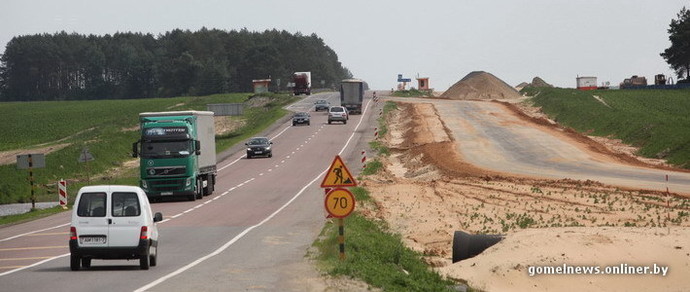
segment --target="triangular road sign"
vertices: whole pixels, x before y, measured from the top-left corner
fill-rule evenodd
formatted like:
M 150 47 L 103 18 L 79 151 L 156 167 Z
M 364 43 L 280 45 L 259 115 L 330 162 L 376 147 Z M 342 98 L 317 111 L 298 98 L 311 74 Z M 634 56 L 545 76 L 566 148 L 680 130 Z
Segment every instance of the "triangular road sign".
M 351 174 L 348 169 L 343 162 L 339 155 L 336 156 L 327 172 L 321 185 L 322 188 L 331 187 L 351 187 L 358 186 L 354 178 Z

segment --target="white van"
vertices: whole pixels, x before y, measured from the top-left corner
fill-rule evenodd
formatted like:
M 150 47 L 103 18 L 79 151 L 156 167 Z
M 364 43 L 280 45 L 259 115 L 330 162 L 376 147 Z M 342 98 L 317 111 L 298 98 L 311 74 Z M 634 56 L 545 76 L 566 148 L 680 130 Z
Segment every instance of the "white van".
M 156 222 L 162 221 L 162 215 L 159 211 L 154 215 L 151 210 L 150 204 L 144 191 L 140 187 L 132 186 L 102 185 L 82 187 L 78 192 L 73 210 L 71 223 L 69 244 L 71 253 L 70 260 L 70 268 L 74 271 L 79 270 L 80 265 L 85 268 L 90 268 L 92 259 L 138 259 L 141 268 L 145 270 L 157 264 L 158 232 Z

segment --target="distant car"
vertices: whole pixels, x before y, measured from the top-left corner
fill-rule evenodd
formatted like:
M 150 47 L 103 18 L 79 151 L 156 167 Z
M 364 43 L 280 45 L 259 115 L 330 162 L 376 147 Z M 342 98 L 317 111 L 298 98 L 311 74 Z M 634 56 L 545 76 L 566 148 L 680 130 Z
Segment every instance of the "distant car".
M 322 100 L 317 100 L 314 105 L 315 107 L 315 111 L 325 110 L 327 111 L 330 106 L 330 102 L 329 102 L 326 100 L 320 99 Z
M 293 115 L 292 124 L 294 126 L 298 124 L 303 124 L 310 125 L 310 115 L 306 112 L 298 112 Z
M 346 124 L 349 117 L 346 108 L 342 106 L 330 106 L 328 112 L 328 124 L 330 124 L 335 121 L 343 122 L 343 124 Z
M 255 156 L 261 156 L 272 157 L 272 149 L 271 145 L 274 144 L 266 137 L 254 137 L 244 144 L 248 147 L 246 151 L 247 158 L 249 159 Z
M 78 192 L 72 213 L 69 241 L 70 255 L 70 268 L 74 271 L 84 268 L 91 268 L 92 259 L 129 259 L 139 260 L 140 268 L 146 270 L 157 264 L 159 234 L 156 223 L 163 220 L 161 212 L 153 213 L 147 196 L 142 188 L 134 186 L 104 185 L 82 187 Z

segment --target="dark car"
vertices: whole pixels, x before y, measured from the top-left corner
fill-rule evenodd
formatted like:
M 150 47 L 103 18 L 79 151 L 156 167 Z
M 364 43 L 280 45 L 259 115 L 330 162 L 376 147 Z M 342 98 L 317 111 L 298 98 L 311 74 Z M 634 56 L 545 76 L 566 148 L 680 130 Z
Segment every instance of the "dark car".
M 310 125 L 310 116 L 308 113 L 304 112 L 298 112 L 293 115 L 292 124 L 294 126 L 298 124 L 303 124 Z
M 315 111 L 326 110 L 330 107 L 330 102 L 329 102 L 326 100 L 320 99 L 322 100 L 317 100 L 314 105 L 315 109 Z
M 264 137 L 254 137 L 244 144 L 248 147 L 247 150 L 247 158 L 249 159 L 255 156 L 261 156 L 272 157 L 272 151 L 271 146 L 273 143 L 268 138 Z

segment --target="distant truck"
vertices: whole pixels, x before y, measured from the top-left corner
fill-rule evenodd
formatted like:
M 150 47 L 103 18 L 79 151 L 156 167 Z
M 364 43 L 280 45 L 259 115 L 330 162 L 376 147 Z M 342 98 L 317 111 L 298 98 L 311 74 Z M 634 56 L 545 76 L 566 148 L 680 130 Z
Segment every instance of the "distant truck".
M 347 109 L 349 113 L 356 114 L 362 114 L 362 107 L 364 92 L 364 84 L 362 80 L 358 79 L 346 79 L 341 81 L 340 95 L 341 105 Z
M 293 81 L 294 85 L 293 90 L 294 95 L 298 95 L 302 94 L 311 95 L 311 72 L 295 72 L 293 75 Z
M 217 172 L 216 167 L 215 135 L 214 124 L 214 113 L 209 111 L 173 111 L 169 112 L 147 112 L 139 114 L 141 134 L 140 140 L 132 145 L 133 157 L 140 157 L 140 185 L 150 199 L 155 200 L 165 197 L 176 196 L 183 196 L 191 200 L 201 199 L 205 195 L 210 195 L 214 190 Z
M 642 77 L 635 75 L 634 74 L 631 78 L 627 78 L 621 83 L 620 84 L 620 88 L 623 89 L 638 87 L 646 87 L 647 85 L 647 81 L 645 77 L 643 75 Z

